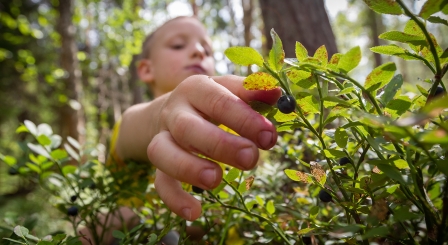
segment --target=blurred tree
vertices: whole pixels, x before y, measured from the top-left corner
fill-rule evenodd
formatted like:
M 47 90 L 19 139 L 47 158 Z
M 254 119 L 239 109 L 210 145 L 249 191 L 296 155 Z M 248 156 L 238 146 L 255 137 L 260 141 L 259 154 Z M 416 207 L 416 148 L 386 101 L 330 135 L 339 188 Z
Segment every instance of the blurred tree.
M 326 46 L 329 56 L 337 52 L 337 48 L 335 38 L 325 8 L 324 0 L 284 0 L 280 2 L 277 0 L 259 0 L 264 23 L 264 30 L 268 47 L 272 47 L 272 40 L 270 37 L 270 31 L 273 27 L 282 40 L 286 57 L 295 57 L 295 42 L 299 40 L 308 50 L 313 51 L 322 45 Z

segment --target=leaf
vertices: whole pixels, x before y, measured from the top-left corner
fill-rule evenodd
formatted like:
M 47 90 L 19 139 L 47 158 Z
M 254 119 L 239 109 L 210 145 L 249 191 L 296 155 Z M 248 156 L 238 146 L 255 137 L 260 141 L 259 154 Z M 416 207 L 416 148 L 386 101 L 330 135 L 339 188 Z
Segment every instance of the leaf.
M 367 77 L 364 85 L 367 90 L 371 92 L 373 92 L 383 87 L 388 83 L 390 82 L 396 70 L 396 66 L 394 62 L 389 62 L 375 68 Z
M 122 240 L 122 239 L 126 238 L 126 235 L 122 232 L 118 230 L 113 230 L 112 234 L 113 236 L 114 237 Z
M 335 53 L 331 58 L 328 64 L 327 63 L 328 68 L 336 72 L 339 72 L 339 69 L 337 68 L 340 60 L 343 55 L 340 53 Z
M 281 111 L 277 109 L 277 110 L 273 117 L 274 117 L 275 121 L 280 123 L 283 122 L 288 122 L 293 120 L 297 118 L 297 114 L 296 113 L 292 113 L 286 114 L 282 113 Z
M 316 84 L 314 80 L 312 78 L 312 73 L 308 71 L 296 69 L 291 69 L 286 73 L 287 77 L 291 80 L 292 83 L 296 84 L 300 87 L 307 89 L 309 89 L 315 86 Z
M 254 49 L 250 47 L 231 47 L 226 49 L 224 53 L 229 60 L 238 65 L 247 66 L 254 64 L 258 65 L 259 67 L 263 67 L 263 63 L 264 61 L 262 56 Z
M 13 157 L 8 155 L 1 157 L 1 153 L 0 156 L 0 158 L 9 166 L 11 167 L 15 165 L 17 162 L 16 158 Z
M 38 136 L 37 139 L 37 140 L 39 143 L 40 144 L 44 146 L 47 146 L 51 144 L 51 141 L 46 135 L 42 134 Z
M 37 135 L 37 128 L 35 124 L 32 121 L 26 120 L 25 119 L 24 124 L 30 133 L 35 136 Z
M 401 174 L 395 167 L 385 164 L 378 164 L 377 167 L 388 176 L 388 177 L 397 181 L 401 184 L 405 185 L 405 182 Z
M 399 97 L 390 101 L 387 105 L 384 111 L 391 115 L 392 118 L 397 118 L 397 117 L 402 115 L 403 114 L 410 108 L 412 104 L 410 99 L 406 96 L 399 96 Z
M 50 138 L 52 143 L 51 143 L 50 147 L 51 149 L 58 148 L 62 142 L 62 137 L 58 135 L 51 135 Z
M 37 135 L 45 135 L 49 137 L 53 134 L 52 128 L 48 124 L 44 123 L 37 126 Z
M 68 142 L 78 150 L 81 150 L 81 147 L 78 141 L 75 139 L 69 136 L 67 138 Z
M 294 181 L 309 183 L 312 183 L 312 181 L 307 174 L 303 173 L 303 172 L 290 169 L 285 169 L 284 171 L 288 178 L 289 178 Z
M 269 66 L 274 70 L 278 72 L 282 69 L 284 62 L 285 54 L 283 48 L 282 41 L 274 30 L 272 28 L 270 33 L 273 41 L 273 45 L 269 53 Z
M 28 143 L 27 145 L 29 149 L 37 154 L 41 155 L 47 158 L 48 159 L 52 158 L 50 156 L 44 147 L 40 145 L 36 145 L 31 143 Z
M 254 176 L 250 176 L 246 179 L 245 180 L 245 186 L 246 190 L 249 190 L 251 187 L 254 181 L 255 177 Z
M 381 39 L 392 41 L 396 41 L 404 43 L 408 43 L 414 45 L 427 45 L 426 39 L 423 37 L 416 35 L 409 34 L 404 32 L 396 31 L 391 31 L 383 33 L 378 37 Z
M 275 208 L 273 200 L 269 200 L 266 205 L 266 209 L 268 212 L 268 213 L 272 215 L 273 214 L 274 214 L 276 209 Z
M 439 171 L 443 173 L 447 178 L 448 176 L 448 160 L 446 159 L 442 160 L 438 160 L 436 161 L 436 165 Z
M 26 236 L 29 234 L 29 230 L 25 227 L 21 226 L 15 226 L 14 229 L 14 233 L 18 236 L 26 240 L 25 237 Z
M 380 14 L 382 14 L 401 15 L 403 12 L 399 4 L 394 0 L 364 0 L 365 3 L 374 11 Z
M 380 99 L 383 104 L 386 105 L 392 100 L 400 88 L 402 87 L 403 83 L 403 78 L 401 74 L 397 74 L 399 75 L 394 76 L 392 80 L 385 86 L 384 93 L 382 94 Z
M 325 67 L 327 65 L 328 61 L 328 53 L 326 48 L 325 45 L 321 45 L 316 51 L 313 57 L 319 60 L 321 64 L 321 66 Z
M 396 185 L 393 185 L 387 188 L 386 191 L 387 193 L 392 194 L 399 188 L 399 184 L 394 184 Z
M 320 113 L 319 108 L 320 107 L 319 102 L 313 95 L 305 92 L 301 92 L 297 94 L 297 102 L 299 106 L 305 114 L 318 114 Z
M 302 61 L 308 57 L 308 52 L 306 48 L 299 42 L 296 42 L 295 51 L 297 60 L 301 62 Z
M 65 158 L 69 156 L 68 155 L 67 152 L 61 149 L 57 149 L 55 150 L 50 153 L 51 157 L 55 160 L 60 160 Z
M 337 158 L 346 157 L 346 156 L 345 152 L 333 149 L 327 149 L 323 150 L 324 155 L 328 158 L 333 159 Z
M 377 53 L 392 56 L 396 56 L 401 58 L 405 60 L 418 60 L 422 58 L 417 55 L 412 53 L 411 53 L 407 50 L 394 44 L 390 44 L 392 45 L 388 45 L 378 46 L 370 48 L 371 51 Z
M 263 72 L 257 72 L 250 75 L 244 79 L 243 84 L 244 88 L 247 90 L 271 90 L 277 87 L 278 82 L 274 77 L 267 73 Z
M 370 216 L 373 217 L 374 217 L 379 221 L 384 221 L 386 218 L 389 211 L 388 208 L 387 202 L 383 199 L 377 199 L 379 200 L 375 200 L 371 208 Z
M 40 168 L 36 165 L 31 163 L 26 163 L 26 166 L 30 169 L 38 174 L 40 174 L 42 172 Z
M 347 145 L 348 139 L 348 135 L 344 128 L 340 128 L 342 127 L 338 128 L 337 127 L 335 134 L 335 140 L 338 146 L 342 148 L 345 148 Z
M 315 178 L 322 186 L 325 184 L 326 180 L 326 174 L 322 167 L 319 163 L 312 161 L 310 163 L 311 173 Z
M 401 159 L 396 159 L 398 160 L 394 160 L 393 162 L 395 166 L 399 169 L 409 169 L 409 165 L 408 164 L 405 160 Z
M 417 214 L 409 211 L 409 207 L 407 206 L 403 206 L 401 207 L 397 207 L 397 209 L 395 209 L 393 213 L 394 219 L 395 220 L 399 222 L 415 219 L 420 217 L 421 216 Z
M 432 16 L 427 19 L 427 20 L 432 23 L 439 24 L 443 24 L 447 26 L 448 26 L 448 21 L 445 19 L 443 19 L 437 16 Z
M 433 14 L 438 12 L 442 10 L 443 5 L 446 4 L 446 0 L 427 0 L 422 7 L 422 8 L 420 11 L 419 16 L 425 19 L 426 19 Z
M 251 108 L 259 113 L 264 116 L 266 116 L 273 110 L 273 106 L 270 105 L 259 101 L 251 101 L 248 103 L 251 107 Z
M 338 63 L 337 68 L 346 73 L 350 72 L 353 69 L 358 66 L 358 65 L 361 60 L 361 50 L 359 46 L 356 46 L 348 51 L 347 53 L 341 56 Z
M 319 212 L 319 207 L 317 206 L 313 206 L 310 210 L 309 216 L 311 219 L 315 219 L 317 216 Z
M 68 154 L 74 159 L 79 162 L 80 158 L 79 154 L 76 152 L 75 151 L 69 144 L 64 144 L 64 147 Z
M 444 144 L 448 143 L 448 136 L 445 130 L 441 129 L 436 129 L 438 130 L 426 131 L 417 135 L 420 140 L 420 142 L 430 144 Z
M 72 165 L 67 165 L 63 167 L 62 170 L 63 175 L 65 176 L 69 174 L 75 173 L 77 169 L 77 167 Z
M 305 235 L 311 232 L 317 228 L 304 228 L 306 229 L 302 229 L 297 232 L 298 235 Z
M 28 132 L 29 132 L 29 131 L 25 125 L 20 125 L 16 130 L 15 132 L 17 133 Z
M 231 168 L 228 172 L 226 176 L 223 178 L 229 182 L 233 181 L 234 180 L 240 175 L 241 171 L 239 169 L 235 168 Z

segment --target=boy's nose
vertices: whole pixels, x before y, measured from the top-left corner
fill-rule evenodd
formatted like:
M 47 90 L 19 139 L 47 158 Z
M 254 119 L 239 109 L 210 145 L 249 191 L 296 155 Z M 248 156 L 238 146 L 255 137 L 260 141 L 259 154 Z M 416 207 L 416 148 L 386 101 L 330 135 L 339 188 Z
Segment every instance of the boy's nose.
M 200 58 L 204 58 L 205 56 L 205 52 L 206 52 L 204 47 L 203 47 L 201 43 L 197 42 L 194 46 L 193 53 L 193 57 L 199 56 Z

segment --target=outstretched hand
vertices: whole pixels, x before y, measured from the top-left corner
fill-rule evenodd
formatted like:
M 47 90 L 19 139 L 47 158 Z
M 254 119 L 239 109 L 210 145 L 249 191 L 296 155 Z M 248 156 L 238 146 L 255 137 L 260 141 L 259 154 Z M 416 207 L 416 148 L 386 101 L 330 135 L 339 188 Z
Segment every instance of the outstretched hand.
M 247 103 L 251 101 L 259 101 L 269 104 L 275 104 L 281 93 L 279 89 L 268 91 L 248 91 L 243 88 L 243 77 L 234 76 L 212 77 L 200 75 L 190 77 L 182 82 L 174 91 L 169 94 L 160 110 L 156 132 L 147 149 L 148 159 L 157 167 L 155 186 L 159 195 L 166 205 L 175 213 L 188 220 L 196 220 L 201 214 L 201 203 L 182 189 L 181 182 L 185 182 L 207 190 L 217 187 L 221 182 L 223 173 L 221 167 L 215 163 L 200 157 L 196 154 L 201 154 L 223 163 L 245 170 L 251 169 L 256 165 L 258 158 L 258 148 L 269 149 L 276 143 L 277 135 L 274 125 L 268 120 L 251 108 Z M 237 136 L 226 132 L 219 128 L 219 124 L 225 125 L 240 134 Z

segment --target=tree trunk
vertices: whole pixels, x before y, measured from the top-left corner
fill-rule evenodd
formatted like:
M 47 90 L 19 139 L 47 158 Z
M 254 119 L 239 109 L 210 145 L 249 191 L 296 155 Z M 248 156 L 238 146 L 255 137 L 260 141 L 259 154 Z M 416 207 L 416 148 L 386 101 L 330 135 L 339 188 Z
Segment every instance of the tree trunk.
M 60 63 L 62 68 L 67 74 L 66 78 L 63 80 L 65 87 L 64 91 L 69 101 L 75 102 L 74 105 L 81 105 L 81 96 L 82 91 L 81 72 L 77 57 L 77 48 L 75 40 L 76 31 L 72 21 L 74 9 L 74 0 L 65 0 L 67 1 L 62 1 L 58 4 L 59 18 L 58 28 L 57 29 L 61 37 Z M 77 106 L 76 111 L 70 103 L 66 103 L 61 106 L 59 112 L 61 135 L 64 138 L 70 136 L 76 139 L 81 143 L 85 141 L 84 137 L 85 121 L 82 106 Z
M 337 52 L 337 48 L 334 35 L 332 31 L 323 0 L 259 0 L 264 22 L 264 30 L 268 48 L 272 47 L 272 40 L 270 36 L 270 30 L 273 28 L 282 40 L 286 57 L 291 58 L 295 57 L 295 42 L 298 41 L 306 47 L 310 55 L 313 55 L 317 48 L 322 45 L 326 46 L 329 56 Z
M 244 33 L 244 45 L 248 47 L 250 46 L 250 44 L 252 37 L 251 30 L 253 19 L 252 15 L 253 11 L 253 1 L 255 0 L 242 0 L 243 11 L 244 13 L 243 17 Z M 247 75 L 250 75 L 252 72 L 249 65 L 247 69 Z
M 368 21 L 368 25 L 370 25 L 371 33 L 371 41 L 372 45 L 369 45 L 372 47 L 381 45 L 380 44 L 380 40 L 378 36 L 382 33 L 383 25 L 382 20 L 382 16 L 377 14 L 373 10 L 369 9 L 368 8 L 369 17 L 367 21 Z M 379 66 L 383 63 L 382 62 L 381 54 L 377 53 L 374 53 L 375 67 Z

